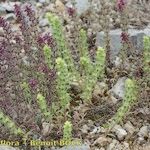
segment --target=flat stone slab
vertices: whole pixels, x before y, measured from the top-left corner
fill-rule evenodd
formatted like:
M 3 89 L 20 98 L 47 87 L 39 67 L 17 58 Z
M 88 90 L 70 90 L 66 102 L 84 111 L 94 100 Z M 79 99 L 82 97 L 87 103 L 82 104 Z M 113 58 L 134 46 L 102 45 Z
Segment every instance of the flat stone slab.
M 75 5 L 77 12 L 78 15 L 80 15 L 87 11 L 90 7 L 90 4 L 88 0 L 75 0 L 76 5 L 75 3 Z M 72 5 L 70 1 L 66 4 L 67 7 L 68 5 L 68 7 Z
M 137 52 L 143 50 L 143 38 L 145 35 L 149 35 L 150 37 L 150 29 L 147 28 L 143 30 L 129 29 L 128 32 L 130 36 L 130 40 L 132 43 Z M 114 60 L 116 56 L 117 56 L 120 51 L 122 47 L 121 39 L 120 34 L 121 36 L 122 30 L 120 29 L 114 29 L 116 30 L 111 30 L 109 34 L 110 36 L 110 44 L 111 52 L 111 56 L 110 56 L 112 60 Z M 98 33 L 97 34 L 96 41 L 96 45 L 99 46 L 103 47 L 105 46 L 104 39 L 104 32 L 100 32 Z
M 121 77 L 113 87 L 112 90 L 111 90 L 114 95 L 122 99 L 124 98 L 125 90 L 125 82 L 127 78 L 126 77 L 122 77 L 122 79 Z

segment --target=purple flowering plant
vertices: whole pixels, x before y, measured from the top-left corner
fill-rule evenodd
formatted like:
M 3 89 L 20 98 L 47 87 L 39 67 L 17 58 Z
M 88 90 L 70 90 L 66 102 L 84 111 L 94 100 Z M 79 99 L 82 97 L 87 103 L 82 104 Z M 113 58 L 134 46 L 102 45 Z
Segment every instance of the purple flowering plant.
M 11 24 L 2 17 L 0 17 L 0 28 L 3 30 L 2 35 L 0 35 L 0 107 L 5 114 L 12 115 L 11 112 L 15 110 L 17 117 L 18 118 L 14 118 L 14 122 L 21 126 L 21 124 L 24 124 L 23 130 L 26 130 L 30 124 L 31 128 L 38 134 L 40 127 L 37 126 L 37 121 L 35 118 L 36 116 L 40 116 L 40 112 L 36 103 L 37 99 L 36 97 L 39 92 L 43 93 L 47 101 L 47 104 L 51 104 L 53 98 L 52 98 L 55 93 L 55 87 L 54 87 L 56 72 L 53 65 L 50 70 L 45 62 L 45 57 L 43 51 L 44 45 L 48 45 L 51 49 L 55 57 L 54 44 L 54 39 L 50 33 L 41 33 L 38 27 L 38 19 L 36 15 L 36 12 L 31 4 L 26 3 L 22 5 L 14 4 L 14 10 L 16 17 L 16 23 L 19 24 L 19 27 L 14 33 L 12 24 Z M 20 113 L 20 106 L 17 108 L 18 104 L 23 105 L 24 110 L 21 110 L 27 113 L 25 114 L 30 117 L 23 119 L 22 113 Z M 29 102 L 30 100 L 30 104 L 33 104 L 32 109 L 32 114 L 27 106 L 25 108 L 25 104 Z M 9 112 L 7 104 L 9 101 Z

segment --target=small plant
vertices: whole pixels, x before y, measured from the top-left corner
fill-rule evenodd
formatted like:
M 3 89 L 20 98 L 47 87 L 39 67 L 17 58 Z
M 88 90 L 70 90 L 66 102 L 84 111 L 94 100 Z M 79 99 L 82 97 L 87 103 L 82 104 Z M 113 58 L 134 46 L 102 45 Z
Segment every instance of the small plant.
M 8 116 L 4 115 L 5 114 L 1 111 L 3 110 L 0 110 L 0 124 L 1 124 L 8 128 L 11 132 L 12 133 L 16 135 L 22 135 L 20 136 L 25 135 L 25 133 L 22 129 L 18 128 L 15 124 Z
M 87 75 L 83 76 L 83 92 L 82 97 L 86 102 L 86 100 L 89 101 L 92 97 L 92 93 L 95 85 L 98 79 L 101 79 L 102 80 L 104 76 L 105 68 L 105 62 L 106 54 L 104 49 L 100 47 L 99 47 L 96 53 L 95 63 L 92 63 L 88 58 L 82 57 L 81 58 L 81 63 L 84 67 L 84 72 L 85 70 L 86 74 Z
M 64 124 L 63 129 L 63 139 L 66 140 L 71 140 L 72 138 L 72 123 L 70 121 L 66 121 Z
M 43 49 L 44 50 L 45 62 L 50 70 L 51 68 L 52 70 L 52 61 L 51 57 L 52 55 L 51 48 L 47 45 L 45 45 Z
M 46 97 L 42 96 L 43 95 L 39 93 L 37 96 L 37 102 L 39 106 L 40 110 L 44 117 L 45 118 L 47 119 L 45 120 L 51 120 L 51 116 L 52 117 L 50 112 L 48 110 L 45 98 Z
M 56 16 L 50 13 L 47 13 L 46 15 L 46 19 L 47 18 L 49 22 L 51 27 L 52 27 L 53 31 L 53 36 L 56 41 L 57 51 L 58 49 L 57 53 L 57 57 L 59 57 L 63 59 L 66 63 L 70 72 L 72 73 L 72 78 L 74 79 L 77 74 L 78 74 L 76 70 L 74 65 L 73 58 L 72 58 L 70 50 L 68 48 L 66 41 L 66 39 L 63 32 L 63 28 L 59 18 Z
M 64 110 L 67 108 L 69 108 L 69 103 L 70 105 L 71 98 L 68 92 L 70 86 L 69 85 L 71 77 L 70 76 L 70 72 L 68 70 L 67 65 L 63 59 L 61 58 L 57 58 L 56 61 L 56 67 L 58 72 L 57 73 L 57 88 L 56 86 L 58 97 L 59 95 L 61 109 Z
M 120 54 L 122 62 L 122 72 L 125 68 L 125 64 L 127 60 L 127 52 L 129 48 L 130 41 L 129 41 L 128 26 L 128 2 L 125 0 L 117 0 L 117 6 L 116 6 L 121 18 L 120 20 L 121 24 L 122 33 L 121 34 L 122 48 L 120 52 Z
M 23 88 L 23 93 L 26 100 L 30 105 L 32 100 L 31 89 L 29 88 L 29 84 L 25 82 L 24 81 L 21 85 L 22 90 Z
M 150 37 L 146 36 L 144 38 L 144 61 L 143 59 L 144 63 L 144 66 L 143 67 L 146 79 L 149 81 L 150 81 Z
M 130 79 L 126 79 L 125 84 L 125 94 L 122 104 L 113 118 L 112 117 L 112 122 L 111 122 L 109 127 L 112 128 L 115 124 L 120 123 L 130 110 L 135 103 L 137 99 L 137 89 L 136 82 L 134 80 Z

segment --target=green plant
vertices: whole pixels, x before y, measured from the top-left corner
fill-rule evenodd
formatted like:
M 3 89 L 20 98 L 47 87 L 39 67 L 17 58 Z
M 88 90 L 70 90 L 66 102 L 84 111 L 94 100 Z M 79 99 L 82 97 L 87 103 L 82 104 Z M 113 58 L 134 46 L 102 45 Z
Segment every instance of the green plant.
M 137 94 L 138 90 L 137 89 L 136 82 L 134 80 L 130 79 L 126 79 L 125 84 L 125 94 L 122 104 L 118 110 L 117 112 L 112 119 L 112 121 L 109 126 L 111 129 L 115 124 L 120 123 L 130 110 L 135 103 L 137 99 Z
M 72 123 L 70 121 L 66 121 L 64 124 L 63 129 L 63 139 L 66 140 L 71 140 L 72 138 Z
M 145 76 L 148 81 L 150 81 L 150 37 L 146 36 L 145 35 L 143 42 L 144 40 L 144 60 L 143 60 L 144 62 L 144 66 L 143 67 Z
M 46 16 L 47 20 L 48 18 L 49 23 L 52 28 L 53 36 L 56 42 L 57 46 L 57 57 L 59 57 L 63 59 L 65 61 L 70 72 L 71 74 L 72 72 L 72 79 L 74 79 L 77 74 L 78 74 L 76 70 L 74 65 L 73 58 L 72 58 L 70 50 L 69 50 L 67 45 L 65 36 L 64 36 L 62 23 L 61 23 L 59 18 L 57 16 L 50 13 L 47 13 Z
M 89 58 L 87 57 L 88 58 L 84 57 L 80 57 L 82 58 L 80 60 L 82 65 L 84 69 L 84 71 L 86 75 L 84 76 L 83 77 L 83 82 L 82 86 L 83 92 L 81 96 L 82 96 L 82 97 L 85 101 L 89 101 L 92 97 L 92 95 L 93 89 L 98 79 L 101 79 L 102 80 L 104 76 L 105 68 L 105 62 L 106 54 L 104 49 L 100 47 L 97 49 L 95 63 L 91 62 Z
M 11 120 L 8 116 L 4 115 L 5 114 L 1 111 L 3 110 L 0 110 L 0 124 L 1 124 L 8 128 L 11 132 L 12 133 L 16 135 L 22 135 L 20 136 L 25 135 L 25 132 L 20 128 L 18 128 L 14 122 L 14 121 Z
M 21 85 L 21 87 L 23 90 L 24 97 L 29 104 L 31 104 L 32 99 L 31 90 L 28 83 L 27 82 L 23 82 Z
M 49 69 L 52 69 L 52 58 L 51 60 L 52 55 L 51 48 L 47 45 L 45 45 L 43 49 L 44 50 L 45 62 L 48 66 Z
M 71 77 L 69 76 L 71 75 L 67 67 L 67 65 L 63 59 L 61 58 L 57 58 L 56 61 L 56 67 L 58 72 L 57 73 L 57 80 L 56 78 L 57 86 L 56 84 L 57 88 L 56 86 L 58 96 L 60 100 L 60 105 L 62 110 L 66 110 L 64 109 L 69 108 L 69 106 L 71 99 L 70 94 L 69 96 L 68 90 L 70 86 L 69 85 Z
M 50 112 L 48 110 L 45 98 L 42 94 L 39 93 L 37 96 L 37 102 L 39 106 L 41 112 L 46 120 L 51 120 L 52 116 Z

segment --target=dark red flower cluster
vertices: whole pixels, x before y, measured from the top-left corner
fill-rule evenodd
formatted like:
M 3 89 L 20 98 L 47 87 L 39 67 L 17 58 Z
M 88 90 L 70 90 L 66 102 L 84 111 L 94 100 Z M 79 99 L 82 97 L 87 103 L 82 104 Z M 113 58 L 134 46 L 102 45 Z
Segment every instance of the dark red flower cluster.
M 35 89 L 37 87 L 38 81 L 35 79 L 33 78 L 29 80 L 29 84 L 32 89 Z
M 67 7 L 67 11 L 69 15 L 69 16 L 73 17 L 75 13 L 75 8 L 71 7 Z
M 51 47 L 53 48 L 54 46 L 54 40 L 51 34 L 49 33 L 47 33 L 43 35 L 39 35 L 37 41 L 39 45 L 44 46 L 46 44 Z
M 121 39 L 123 43 L 128 43 L 129 41 L 129 36 L 126 32 L 122 32 L 121 35 Z
M 125 9 L 127 2 L 126 0 L 117 0 L 117 10 L 121 12 Z

